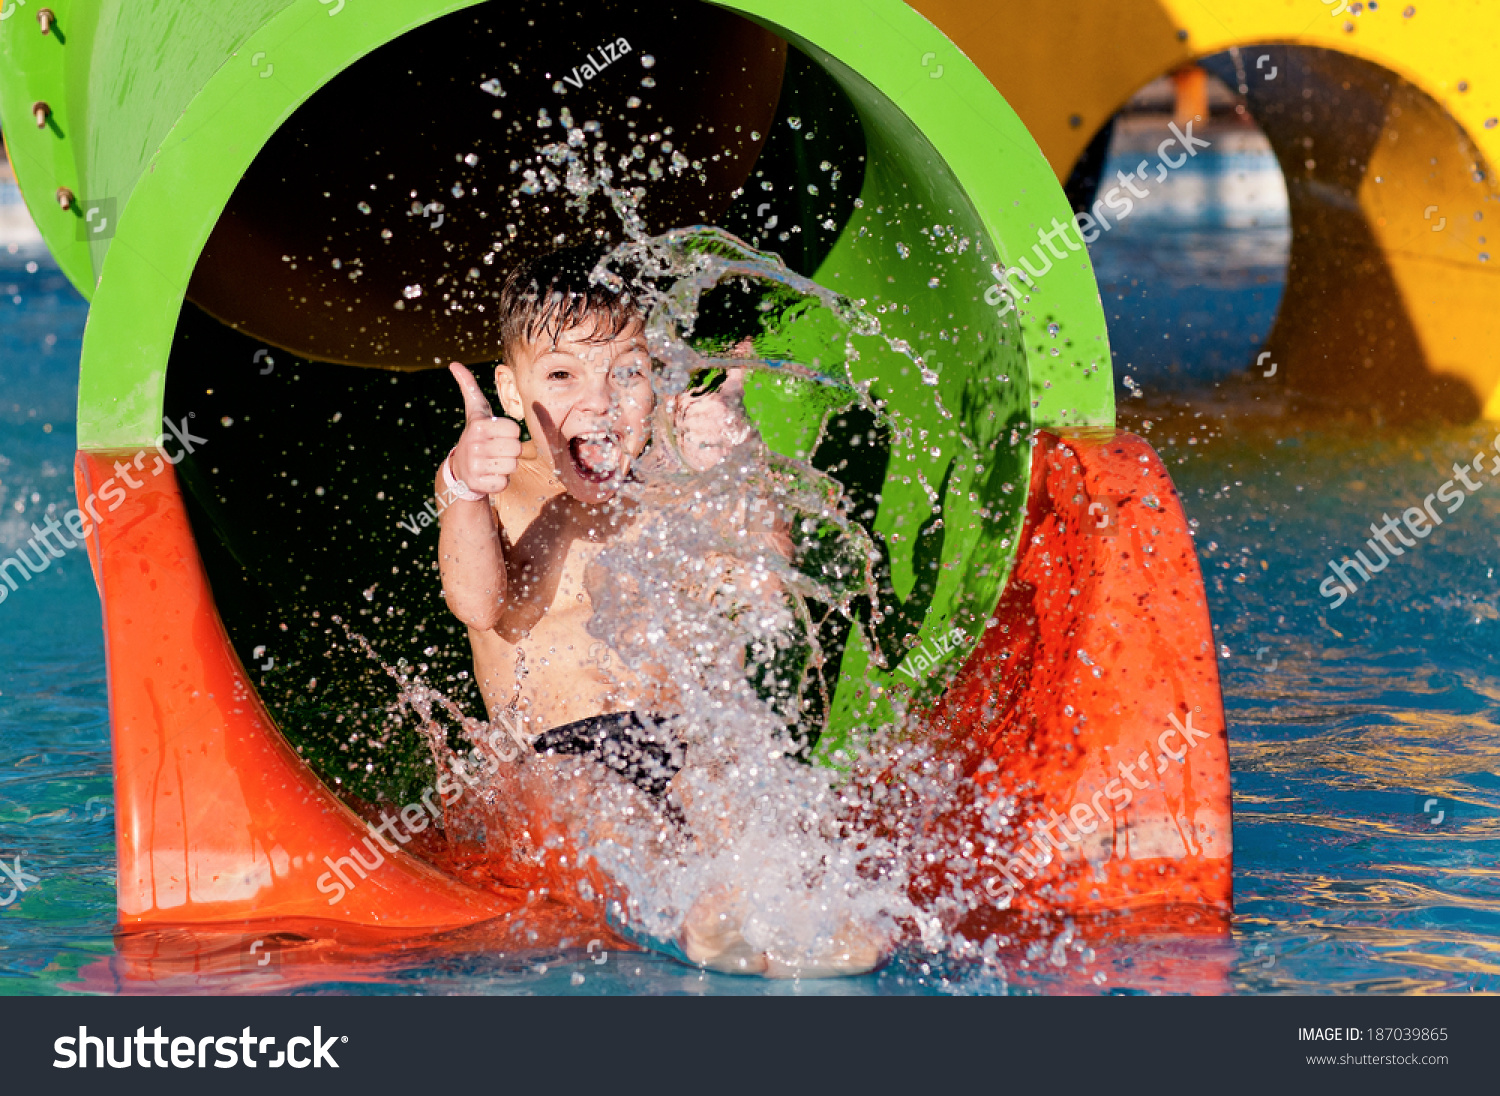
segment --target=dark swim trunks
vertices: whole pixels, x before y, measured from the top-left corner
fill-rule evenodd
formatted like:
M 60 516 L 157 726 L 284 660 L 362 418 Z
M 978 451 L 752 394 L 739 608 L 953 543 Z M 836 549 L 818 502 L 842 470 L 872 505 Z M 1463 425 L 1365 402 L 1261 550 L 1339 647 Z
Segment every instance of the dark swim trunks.
M 664 796 L 671 780 L 684 766 L 684 747 L 669 730 L 670 721 L 663 717 L 625 712 L 593 717 L 557 727 L 543 733 L 532 742 L 535 752 L 588 756 L 601 763 L 648 794 L 659 799 Z

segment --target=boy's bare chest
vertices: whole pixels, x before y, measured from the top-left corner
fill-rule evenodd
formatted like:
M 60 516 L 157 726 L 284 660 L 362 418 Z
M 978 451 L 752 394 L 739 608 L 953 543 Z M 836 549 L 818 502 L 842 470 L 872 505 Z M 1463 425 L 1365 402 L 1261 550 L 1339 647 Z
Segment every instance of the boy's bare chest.
M 574 618 L 587 618 L 591 613 L 591 603 L 587 589 L 588 572 L 603 546 L 595 543 L 576 541 L 567 545 L 549 545 L 540 550 L 518 550 L 506 559 L 511 597 L 515 602 L 545 609 L 553 622 Z
M 548 634 L 575 632 L 580 637 L 594 610 L 587 586 L 591 570 L 600 552 L 623 533 L 618 515 L 582 509 L 564 495 L 535 506 L 503 506 L 498 513 L 504 534 L 507 581 L 507 610 L 498 633 L 511 643 Z

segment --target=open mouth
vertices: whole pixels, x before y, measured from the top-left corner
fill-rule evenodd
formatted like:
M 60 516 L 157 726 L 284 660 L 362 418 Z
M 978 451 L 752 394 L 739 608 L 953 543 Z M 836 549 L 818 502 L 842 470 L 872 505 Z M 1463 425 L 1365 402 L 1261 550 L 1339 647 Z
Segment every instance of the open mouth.
M 622 464 L 622 450 L 619 439 L 611 433 L 603 433 L 577 436 L 569 440 L 569 451 L 576 474 L 584 481 L 595 484 L 603 484 L 615 478 Z

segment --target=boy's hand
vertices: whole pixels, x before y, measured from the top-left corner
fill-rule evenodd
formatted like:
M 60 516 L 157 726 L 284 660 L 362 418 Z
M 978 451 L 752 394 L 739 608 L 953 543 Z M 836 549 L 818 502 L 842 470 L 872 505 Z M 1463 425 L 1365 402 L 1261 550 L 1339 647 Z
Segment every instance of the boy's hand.
M 734 368 L 728 370 L 727 380 L 715 391 L 706 393 L 685 392 L 675 398 L 674 419 L 679 446 L 686 461 L 696 471 L 704 471 L 716 465 L 730 450 L 744 441 L 752 431 L 743 408 L 744 369 Z
M 466 426 L 451 456 L 450 466 L 453 473 L 470 490 L 489 495 L 505 492 L 516 469 L 521 450 L 519 425 L 514 420 L 494 416 L 490 404 L 470 371 L 461 364 L 454 362 L 449 367 L 462 392 L 466 416 Z

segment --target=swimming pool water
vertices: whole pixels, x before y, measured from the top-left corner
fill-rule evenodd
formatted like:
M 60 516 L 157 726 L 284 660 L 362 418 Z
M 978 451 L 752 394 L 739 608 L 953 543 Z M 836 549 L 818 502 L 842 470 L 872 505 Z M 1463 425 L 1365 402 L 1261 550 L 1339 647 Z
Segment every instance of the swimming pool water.
M 529 947 L 523 925 L 502 943 L 475 929 L 399 946 L 361 939 L 310 942 L 274 936 L 253 952 L 246 932 L 114 935 L 114 848 L 106 687 L 97 598 L 83 551 L 74 550 L 0 603 L 0 855 L 38 879 L 0 911 L 0 993 L 186 992 L 854 994 L 956 992 L 1455 992 L 1500 990 L 1500 875 L 1493 850 L 1500 831 L 1500 577 L 1500 482 L 1488 481 L 1442 526 L 1334 610 L 1317 592 L 1328 565 L 1386 512 L 1418 504 L 1496 435 L 1494 426 L 1379 428 L 1357 413 L 1345 420 L 1289 421 L 1247 381 L 1224 380 L 1253 357 L 1253 336 L 1268 327 L 1281 287 L 1273 224 L 1253 240 L 1213 172 L 1269 169 L 1253 157 L 1238 166 L 1209 160 L 1190 169 L 1208 200 L 1143 207 L 1094 247 L 1119 365 L 1144 392 L 1138 399 L 1120 386 L 1122 423 L 1146 434 L 1168 462 L 1196 531 L 1221 658 L 1235 790 L 1235 927 L 1232 941 L 1144 940 L 1086 951 L 1040 946 L 1008 956 L 1004 980 L 912 952 L 867 978 L 792 984 L 703 974 L 656 955 Z M 10 555 L 48 511 L 70 508 L 77 361 L 86 308 L 45 256 L 0 246 L 0 555 Z M 1177 353 L 1153 352 L 1152 334 L 1184 334 L 1187 310 L 1203 317 Z

